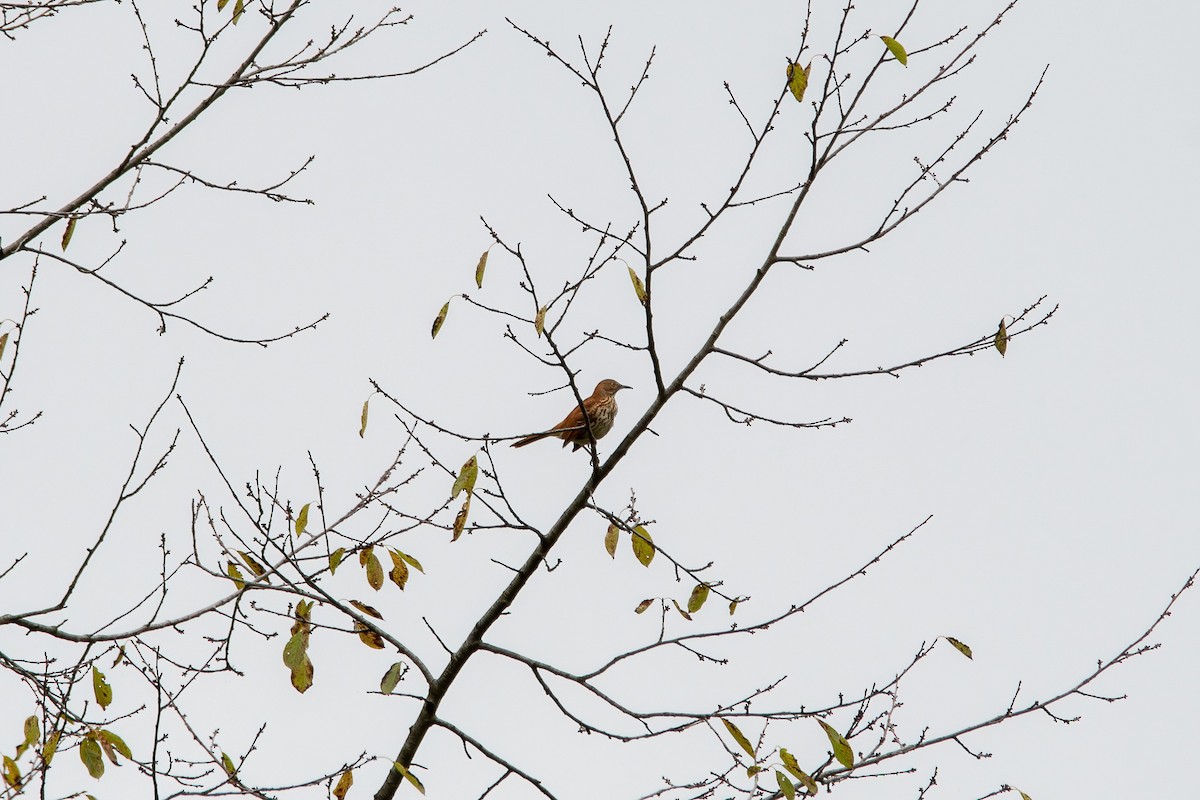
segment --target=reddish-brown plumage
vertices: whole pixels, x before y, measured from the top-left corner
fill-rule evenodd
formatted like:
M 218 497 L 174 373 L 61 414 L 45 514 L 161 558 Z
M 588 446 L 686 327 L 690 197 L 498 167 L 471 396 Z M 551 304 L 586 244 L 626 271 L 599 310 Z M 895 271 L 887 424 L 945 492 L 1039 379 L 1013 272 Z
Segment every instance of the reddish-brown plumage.
M 590 396 L 583 401 L 583 407 L 586 411 L 590 425 L 592 437 L 597 440 L 606 435 L 613 426 L 617 410 L 615 395 L 620 389 L 629 388 L 612 379 L 606 379 L 599 382 Z M 515 447 L 522 447 L 545 438 L 557 437 L 562 439 L 564 448 L 569 442 L 574 445 L 575 451 L 589 443 L 588 428 L 585 424 L 583 410 L 577 405 L 561 422 L 548 431 L 523 438 L 510 446 Z

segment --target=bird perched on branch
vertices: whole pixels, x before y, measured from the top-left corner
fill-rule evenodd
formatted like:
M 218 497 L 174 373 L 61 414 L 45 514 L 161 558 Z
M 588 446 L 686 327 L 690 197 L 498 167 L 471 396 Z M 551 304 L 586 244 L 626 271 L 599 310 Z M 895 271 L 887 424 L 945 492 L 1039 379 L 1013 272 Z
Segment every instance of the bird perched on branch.
M 574 445 L 573 450 L 577 450 L 589 443 L 588 425 L 590 425 L 592 438 L 598 440 L 607 434 L 613 426 L 618 408 L 615 396 L 620 389 L 629 388 L 612 379 L 604 379 L 597 384 L 592 394 L 583 401 L 582 410 L 578 405 L 558 424 L 548 431 L 523 438 L 510 446 L 515 447 L 522 447 L 545 438 L 557 437 L 562 439 L 564 447 L 569 443 Z M 584 410 L 589 422 L 585 425 Z

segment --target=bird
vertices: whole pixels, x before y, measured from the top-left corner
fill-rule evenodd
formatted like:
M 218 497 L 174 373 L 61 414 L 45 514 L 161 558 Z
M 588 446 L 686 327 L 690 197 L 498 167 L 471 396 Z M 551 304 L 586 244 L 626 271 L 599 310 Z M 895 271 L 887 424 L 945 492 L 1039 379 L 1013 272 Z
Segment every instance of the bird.
M 585 409 L 592 436 L 596 441 L 604 436 L 612 429 L 617 411 L 616 395 L 619 390 L 632 387 L 626 386 L 613 379 L 604 379 L 597 384 L 592 394 L 583 401 L 582 408 L 577 406 L 559 423 L 550 430 L 523 438 L 511 445 L 513 447 L 522 447 L 548 437 L 557 437 L 563 439 L 563 448 L 568 444 L 574 444 L 573 451 L 581 448 L 589 443 L 588 428 L 584 420 Z

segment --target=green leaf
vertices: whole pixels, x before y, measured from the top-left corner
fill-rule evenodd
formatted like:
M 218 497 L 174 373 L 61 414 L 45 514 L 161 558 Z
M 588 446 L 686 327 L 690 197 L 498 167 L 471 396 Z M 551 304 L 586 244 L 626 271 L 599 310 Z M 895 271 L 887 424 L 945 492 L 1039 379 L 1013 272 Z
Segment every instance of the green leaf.
M 69 218 L 61 240 L 61 249 L 65 251 L 70 243 L 73 236 L 78 218 L 74 217 Z
M 236 0 L 232 20 L 233 24 L 237 25 L 244 11 L 244 0 Z
M 687 605 L 687 609 L 689 613 L 695 613 L 700 610 L 709 596 L 710 588 L 707 584 L 701 583 L 694 587 L 690 595 Z
M 1024 792 L 1018 789 L 1017 790 L 1018 792 L 1021 796 L 1022 800 L 1032 800 L 1030 796 Z
M 365 432 L 368 423 L 369 397 L 363 404 L 361 414 L 360 433 L 359 431 L 360 438 L 365 438 Z
M 95 698 L 102 709 L 106 709 L 113 699 L 113 690 L 106 680 L 105 675 L 93 665 L 92 672 L 92 679 Z
M 619 530 L 616 525 L 610 524 L 607 529 L 604 539 L 604 546 L 610 557 L 615 558 L 616 549 L 618 544 L 619 536 Z
M 735 724 L 725 718 L 720 719 L 730 734 L 739 746 L 752 758 L 756 758 L 754 750 L 748 739 Z
M 796 793 L 795 787 L 792 781 L 781 771 L 775 770 L 776 779 L 780 790 L 788 800 L 794 800 Z
M 450 303 L 447 301 L 440 310 L 433 323 L 431 332 L 432 338 L 436 338 L 437 335 L 445 321 L 448 313 Z
M 99 736 L 103 743 L 106 743 L 127 759 L 132 759 L 132 753 L 129 747 L 120 736 L 111 731 L 106 729 L 99 730 Z
M 309 510 L 311 503 L 304 504 L 295 520 L 295 532 L 297 536 L 303 535 L 307 527 L 309 515 Z
M 838 762 L 848 769 L 852 769 L 854 765 L 854 759 L 853 752 L 848 742 L 842 734 L 822 720 L 817 719 L 818 722 L 824 730 L 832 746 L 834 755 Z
M 1007 344 L 1009 338 L 1007 333 L 1005 320 L 1001 319 L 996 333 L 993 339 L 993 343 L 995 347 L 999 352 L 1003 358 L 1006 354 Z
M 353 777 L 352 770 L 346 770 L 341 775 L 332 793 L 336 800 L 344 800 L 353 783 Z
M 285 644 L 282 653 L 283 664 L 293 671 L 302 665 L 308 644 L 309 634 L 305 631 L 300 631 L 293 634 Z
M 222 11 L 227 4 L 229 0 L 217 0 L 217 10 Z
M 105 768 L 100 745 L 95 738 L 90 735 L 83 739 L 80 745 L 80 757 L 92 778 L 99 779 L 103 776 Z
M 893 37 L 881 36 L 880 38 L 897 61 L 906 67 L 907 66 L 908 58 L 905 48 L 897 41 Z
M 408 668 L 404 662 L 396 662 L 386 671 L 381 681 L 380 686 L 381 692 L 385 694 L 391 694 Z
M 648 303 L 648 297 L 644 284 L 639 276 L 631 266 L 628 270 L 638 301 L 644 306 Z
M 38 717 L 35 715 L 31 715 L 25 721 L 23 727 L 24 737 L 24 745 L 31 746 L 38 742 L 40 738 L 40 729 Z
M 654 558 L 656 549 L 653 544 L 652 538 L 644 526 L 635 526 L 631 540 L 632 547 L 636 558 L 642 565 L 648 567 Z
M 305 652 L 301 664 L 291 671 L 290 680 L 293 686 L 298 692 L 303 693 L 313 685 L 314 669 L 313 664 Z
M 646 599 L 640 602 L 635 609 L 635 613 L 641 614 L 647 610 L 653 602 L 652 598 Z
M 535 320 L 535 333 L 539 339 L 542 335 L 544 330 L 546 310 L 547 311 L 546 306 L 542 306 L 538 311 Z
M 480 257 L 477 264 L 475 272 L 475 280 L 477 284 L 477 287 L 481 289 L 484 277 L 489 251 L 485 250 Z
M 468 498 L 473 494 L 473 490 L 478 476 L 478 469 L 477 458 L 474 454 L 462 466 L 452 488 L 452 498 L 456 498 L 461 492 L 466 491 Z
M 329 555 L 329 565 L 331 575 L 336 573 L 336 570 L 344 558 L 346 552 L 345 548 L 339 548 Z
M 973 660 L 973 656 L 971 648 L 969 646 L 953 637 L 945 637 L 947 641 L 966 657 Z
M 418 790 L 423 796 L 425 793 L 425 789 L 419 780 L 406 768 L 399 762 L 394 762 L 395 769 L 402 774 L 402 776 L 418 789 Z
M 798 102 L 803 102 L 804 95 L 806 90 L 811 72 L 812 66 L 811 62 L 802 69 L 798 63 L 789 61 L 786 70 L 789 89 Z
M 233 778 L 236 776 L 236 768 L 231 758 L 224 752 L 221 753 L 221 765 L 228 777 Z

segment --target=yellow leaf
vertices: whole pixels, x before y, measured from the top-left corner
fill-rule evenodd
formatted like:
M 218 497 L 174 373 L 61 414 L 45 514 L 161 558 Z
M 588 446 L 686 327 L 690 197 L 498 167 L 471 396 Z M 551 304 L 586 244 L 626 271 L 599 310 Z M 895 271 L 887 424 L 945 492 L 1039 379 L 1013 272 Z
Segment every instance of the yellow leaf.
M 406 768 L 398 762 L 394 762 L 395 769 L 402 774 L 402 776 L 418 789 L 418 790 L 423 796 L 425 793 L 425 789 L 419 780 Z
M 994 336 L 993 341 L 995 347 L 1000 353 L 1003 359 L 1006 353 L 1008 336 L 1004 319 L 1002 319 L 999 324 L 997 332 Z
M 639 276 L 631 266 L 628 270 L 638 300 L 644 307 L 647 303 L 647 295 L 644 284 Z
M 1018 789 L 1017 790 L 1018 792 L 1021 796 L 1022 800 L 1032 800 L 1030 796 L 1024 792 Z
M 535 332 L 538 338 L 542 336 L 544 329 L 546 311 L 547 311 L 546 306 L 542 306 L 538 311 L 535 320 Z
M 370 546 L 359 552 L 359 559 L 360 563 L 366 570 L 367 581 L 371 588 L 377 591 L 382 588 L 384 580 L 384 575 L 381 563 L 373 551 L 373 546 Z
M 40 729 L 38 717 L 35 715 L 31 715 L 24 722 L 23 730 L 25 738 L 24 743 L 29 746 L 36 744 L 40 738 Z
M 789 61 L 787 67 L 787 76 L 789 89 L 798 102 L 802 102 L 810 77 L 812 66 L 811 62 L 806 67 L 801 68 L 799 64 Z
M 304 654 L 301 664 L 291 671 L 290 679 L 293 686 L 298 692 L 303 693 L 313 685 L 314 669 L 312 662 L 306 654 Z
M 67 248 L 73 236 L 78 218 L 74 217 L 69 218 L 61 240 L 61 249 L 65 251 Z
M 619 536 L 619 530 L 616 525 L 610 524 L 607 529 L 604 539 L 604 545 L 606 550 L 610 556 L 615 559 L 615 554 Z
M 111 687 L 105 679 L 105 675 L 94 666 L 92 667 L 92 679 L 95 698 L 102 709 L 106 709 L 113 699 L 113 692 Z
M 384 649 L 385 643 L 381 635 L 375 629 L 356 621 L 355 624 L 355 631 L 362 642 L 373 649 Z
M 648 609 L 653 602 L 653 598 L 641 601 L 635 609 L 635 613 L 641 614 Z
M 298 537 L 305 532 L 308 522 L 310 503 L 306 503 L 301 509 L 295 521 L 295 532 Z
M 42 758 L 45 765 L 49 766 L 54 756 L 62 733 L 56 729 L 48 738 L 42 752 Z
M 0 336 L 0 359 L 2 359 L 5 347 L 7 343 L 9 337 L 9 333 L 5 333 Z
M 810 796 L 816 795 L 818 791 L 818 786 L 814 779 L 802 770 L 799 766 L 794 756 L 784 748 L 780 748 L 780 757 L 785 767 L 806 789 Z
M 966 657 L 973 660 L 973 656 L 971 648 L 969 646 L 953 637 L 945 637 L 947 641 Z
M 348 602 L 355 608 L 366 615 L 382 620 L 384 618 L 378 610 L 367 604 L 357 600 L 352 599 Z
M 15 789 L 19 789 L 21 782 L 21 774 L 17 765 L 13 759 L 7 755 L 3 756 L 2 765 L 3 778 L 6 785 Z
M 473 494 L 473 490 L 478 476 L 478 470 L 477 457 L 473 455 L 462 466 L 452 488 L 452 498 L 456 498 L 461 492 L 466 491 L 468 498 Z
M 454 520 L 452 541 L 456 541 L 463 533 L 468 516 L 471 499 L 469 494 L 466 500 Z
M 266 575 L 266 569 L 251 555 L 245 551 L 237 550 L 238 555 L 254 574 L 257 578 Z
M 360 438 L 364 438 L 368 422 L 369 398 L 363 403 L 361 415 L 360 433 L 359 431 Z M 348 771 L 343 774 L 350 774 Z
M 446 319 L 449 308 L 449 301 L 447 301 L 440 310 L 433 323 L 431 333 L 433 338 L 437 338 L 436 337 Z
M 817 719 L 818 722 L 824 730 L 832 746 L 834 755 L 838 762 L 848 769 L 852 769 L 854 764 L 854 759 L 853 752 L 847 740 L 835 729 L 822 720 Z
M 729 605 L 729 615 L 731 616 L 735 614 L 738 604 L 738 600 L 732 600 Z
M 692 616 L 686 611 L 683 608 L 678 602 L 678 601 L 672 598 L 672 602 L 674 606 L 680 615 L 685 619 L 692 622 Z
M 232 18 L 233 25 L 237 25 L 244 11 L 244 0 L 236 0 L 235 7 Z
M 631 539 L 633 551 L 638 561 L 644 566 L 648 567 L 654 558 L 655 550 L 652 539 L 645 527 L 640 525 L 635 527 Z
M 767 768 L 757 765 L 752 765 L 746 769 L 747 777 L 752 778 L 756 775 L 764 771 Z
M 233 561 L 228 561 L 226 571 L 228 576 L 234 583 L 238 591 L 244 590 L 245 586 L 244 577 L 239 568 Z
M 124 660 L 125 656 L 125 645 L 120 645 L 118 649 L 118 653 L 112 665 L 114 668 L 120 664 Z
M 897 61 L 906 67 L 908 59 L 907 53 L 904 47 L 892 37 L 882 36 L 880 38 Z
M 235 777 L 236 773 L 236 768 L 231 758 L 224 752 L 221 753 L 221 766 L 229 777 Z
M 402 662 L 395 662 L 387 671 L 383 677 L 380 684 L 381 692 L 385 694 L 390 694 L 394 689 L 407 670 L 407 665 Z
M 689 613 L 695 613 L 700 610 L 709 596 L 710 588 L 708 585 L 701 583 L 694 587 L 690 595 L 687 605 L 687 609 Z
M 228 2 L 228 0 L 218 0 L 217 5 L 217 10 L 220 11 L 224 9 Z
M 396 554 L 411 566 L 424 574 L 424 570 L 421 564 L 416 558 L 401 551 L 393 550 L 392 552 Z
M 404 589 L 410 573 L 408 565 L 400 553 L 394 550 L 389 549 L 389 554 L 393 563 L 393 567 L 389 574 L 389 578 L 396 584 L 399 589 Z
M 336 800 L 344 800 L 353 783 L 353 777 L 352 770 L 346 770 L 341 775 L 332 793 Z
M 733 722 L 723 718 L 721 720 L 730 734 L 739 746 L 752 758 L 756 758 L 754 750 L 748 739 Z
M 775 774 L 778 786 L 783 795 L 789 800 L 794 800 L 796 794 L 795 787 L 791 780 L 781 771 L 775 769 Z
M 93 778 L 98 779 L 102 777 L 105 769 L 100 747 L 96 739 L 89 735 L 80 743 L 80 758 Z
M 484 277 L 489 251 L 485 250 L 480 257 L 475 270 L 475 278 L 477 285 L 481 290 Z
M 346 552 L 345 548 L 339 548 L 329 555 L 329 565 L 331 575 L 336 573 L 336 569 L 340 564 L 344 557 Z

